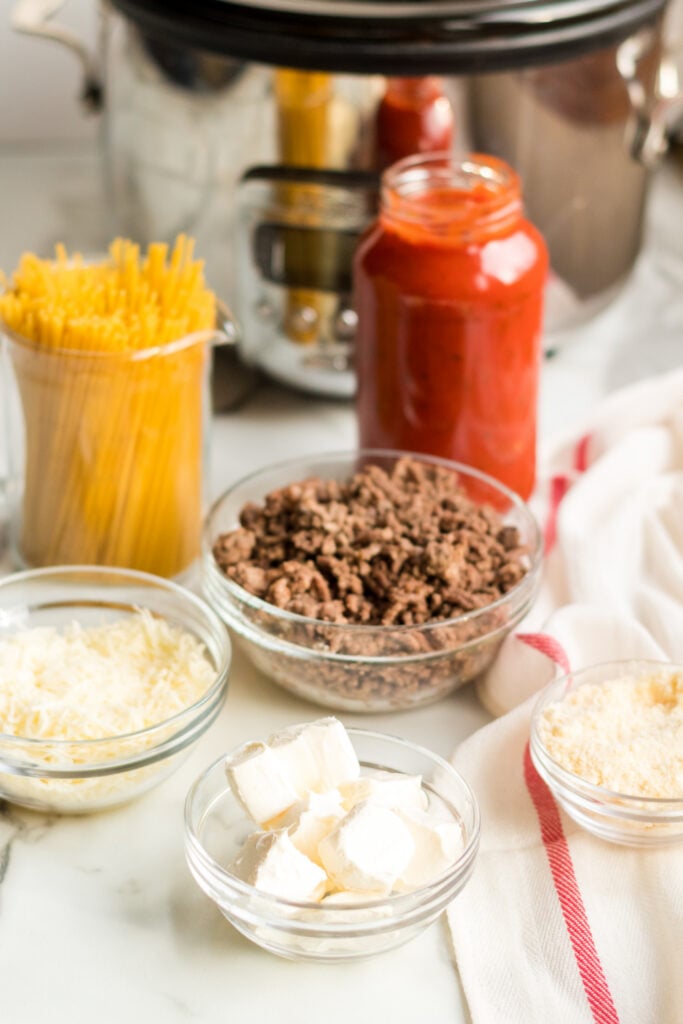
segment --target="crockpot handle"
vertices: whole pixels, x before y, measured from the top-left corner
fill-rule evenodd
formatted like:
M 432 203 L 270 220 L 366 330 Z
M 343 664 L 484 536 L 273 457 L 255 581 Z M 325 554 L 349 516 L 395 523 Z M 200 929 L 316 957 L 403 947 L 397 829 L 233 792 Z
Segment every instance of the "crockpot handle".
M 212 347 L 228 345 L 238 345 L 242 337 L 242 333 L 240 325 L 230 308 L 224 300 L 220 299 L 216 299 L 216 330 L 212 340 Z
M 683 77 L 677 67 L 677 55 L 683 54 L 683 39 L 665 48 L 658 72 L 654 96 L 650 97 L 638 73 L 640 61 L 651 50 L 655 40 L 653 30 L 646 27 L 625 40 L 618 48 L 616 60 L 618 70 L 626 86 L 635 118 L 634 129 L 630 147 L 631 155 L 647 167 L 653 167 L 666 152 L 673 127 L 683 115 Z
M 21 33 L 56 40 L 76 54 L 83 68 L 83 81 L 81 100 L 87 110 L 93 112 L 101 110 L 103 103 L 103 86 L 95 58 L 90 52 L 85 44 L 74 32 L 60 24 L 54 24 L 49 21 L 63 6 L 64 0 L 17 0 L 10 15 L 10 24 L 14 30 Z

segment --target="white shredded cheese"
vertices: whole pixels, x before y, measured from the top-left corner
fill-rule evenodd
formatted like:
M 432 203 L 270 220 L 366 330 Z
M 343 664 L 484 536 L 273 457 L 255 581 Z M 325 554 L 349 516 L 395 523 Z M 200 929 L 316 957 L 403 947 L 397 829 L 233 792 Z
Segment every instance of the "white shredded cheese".
M 175 727 L 169 724 L 167 732 L 129 736 L 163 722 L 197 702 L 216 679 L 216 670 L 199 639 L 143 608 L 127 617 L 95 627 L 84 627 L 74 622 L 61 631 L 48 626 L 18 631 L 0 640 L 0 734 L 11 737 L 16 752 L 48 771 L 135 757 L 171 736 Z M 117 803 L 139 794 L 169 772 L 182 755 L 181 750 L 171 758 L 123 772 L 86 778 L 23 777 L 0 772 L 0 795 L 20 803 L 66 812 L 82 812 Z M 21 739 L 45 741 L 38 750 L 21 746 Z M 100 741 L 108 740 L 104 750 Z
M 172 757 L 145 767 L 124 772 L 83 779 L 45 778 L 22 777 L 4 773 L 0 774 L 0 794 L 2 798 L 20 805 L 53 812 L 73 814 L 83 814 L 121 804 L 141 795 L 158 783 L 174 769 L 182 754 Z
M 538 725 L 539 738 L 552 758 L 564 768 L 587 781 L 620 794 L 667 799 L 683 798 L 683 673 L 662 670 L 651 674 L 621 677 L 601 683 L 581 685 L 570 691 L 565 698 L 550 705 L 541 713 Z
M 0 733 L 23 738 L 54 740 L 97 740 L 139 731 L 164 721 L 197 701 L 217 676 L 201 643 L 192 635 L 143 609 L 128 617 L 88 629 L 74 622 L 62 631 L 48 626 L 20 631 L 0 641 Z

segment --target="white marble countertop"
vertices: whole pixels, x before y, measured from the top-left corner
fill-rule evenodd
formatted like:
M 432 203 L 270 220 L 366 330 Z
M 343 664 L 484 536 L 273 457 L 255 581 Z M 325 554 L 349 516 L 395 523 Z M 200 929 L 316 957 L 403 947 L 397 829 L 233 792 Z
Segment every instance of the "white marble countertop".
M 227 748 L 287 724 L 317 717 L 321 712 L 275 687 L 235 654 L 226 708 L 178 772 L 154 791 L 127 807 L 84 818 L 47 818 L 0 804 L 0 1019 L 8 1024 L 117 1024 L 245 1021 L 307 1024 L 323 1017 L 328 1024 L 384 1018 L 400 1024 L 413 1024 L 427 1013 L 433 1024 L 458 1024 L 468 1020 L 443 921 L 408 945 L 373 961 L 337 966 L 295 964 L 264 953 L 237 934 L 195 885 L 184 863 L 182 812 L 185 793 L 197 774 Z M 543 368 L 540 433 L 545 439 L 572 426 L 605 393 L 638 378 L 672 368 L 683 361 L 683 168 L 672 160 L 656 178 L 650 207 L 648 241 L 631 282 L 612 307 L 567 343 Z M 102 248 L 109 230 L 102 220 L 96 155 L 89 147 L 0 153 L 1 197 L 0 266 L 10 270 L 22 250 L 47 251 L 57 238 L 90 251 Z M 288 456 L 354 446 L 352 407 L 293 394 L 268 384 L 239 410 L 216 420 L 213 439 L 211 483 L 214 494 L 248 470 Z M 353 716 L 353 722 L 404 736 L 449 756 L 459 741 L 488 720 L 469 688 L 433 706 L 393 715 Z

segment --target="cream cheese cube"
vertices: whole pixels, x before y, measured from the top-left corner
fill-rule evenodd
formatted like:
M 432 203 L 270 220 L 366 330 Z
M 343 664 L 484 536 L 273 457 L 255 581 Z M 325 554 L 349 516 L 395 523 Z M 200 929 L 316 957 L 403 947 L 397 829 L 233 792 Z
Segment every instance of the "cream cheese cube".
M 234 795 L 250 818 L 259 824 L 266 822 L 281 814 L 299 800 L 299 794 L 292 785 L 289 779 L 282 771 L 281 764 L 271 749 L 264 742 L 252 742 L 239 749 L 233 757 L 226 761 L 225 769 L 229 784 Z
M 233 875 L 264 892 L 285 899 L 297 902 L 318 902 L 327 890 L 328 882 L 325 870 L 311 861 L 294 846 L 286 830 L 278 830 L 269 832 L 257 831 L 248 837 L 239 854 L 228 868 Z
M 409 829 L 395 812 L 371 801 L 363 801 L 354 807 L 319 845 L 319 853 L 322 864 L 335 887 L 344 890 L 354 890 L 385 895 L 391 891 L 397 878 L 405 871 L 414 853 L 415 845 Z
M 464 847 L 461 828 L 457 822 L 420 811 L 407 811 L 401 814 L 401 818 L 409 830 L 414 842 L 414 853 L 408 864 L 396 880 L 395 887 L 398 891 L 410 891 L 429 884 L 434 881 L 454 864 Z
M 305 798 L 294 805 L 267 825 L 268 828 L 286 829 L 294 845 L 315 863 L 321 864 L 318 851 L 319 843 L 334 829 L 346 812 L 342 804 L 340 794 L 336 789 L 323 793 L 309 793 Z
M 335 788 L 340 782 L 356 778 L 360 772 L 359 762 L 347 733 L 341 722 L 332 716 L 312 722 L 295 726 L 272 735 L 267 742 L 281 767 L 282 771 L 301 798 L 311 791 L 321 793 Z
M 405 775 L 387 771 L 378 771 L 370 776 L 364 776 L 340 784 L 338 788 L 345 808 L 350 811 L 358 802 L 369 800 L 394 810 L 426 810 L 428 803 L 428 797 L 422 786 L 421 776 Z

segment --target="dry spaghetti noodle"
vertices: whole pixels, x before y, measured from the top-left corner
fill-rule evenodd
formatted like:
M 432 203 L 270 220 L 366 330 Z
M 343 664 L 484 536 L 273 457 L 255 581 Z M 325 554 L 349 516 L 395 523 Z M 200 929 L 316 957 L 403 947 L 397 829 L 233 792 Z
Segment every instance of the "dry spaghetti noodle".
M 108 261 L 87 263 L 58 246 L 54 261 L 24 254 L 7 291 L 0 298 L 0 318 L 8 332 L 9 352 L 22 404 L 25 424 L 25 477 L 20 548 L 24 560 L 31 565 L 90 563 L 127 566 L 173 577 L 185 569 L 198 554 L 202 507 L 202 458 L 207 348 L 215 323 L 215 298 L 204 282 L 201 262 L 194 260 L 192 242 L 181 235 L 170 253 L 164 244 L 150 245 L 144 258 L 135 244 L 118 238 L 111 246 Z

